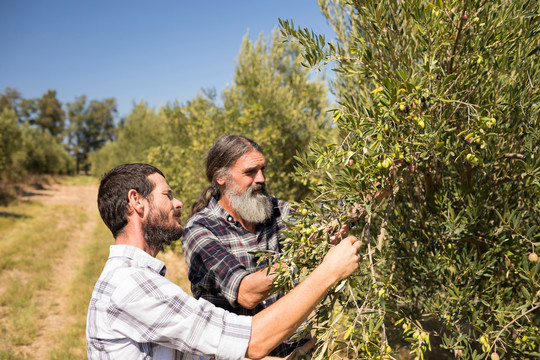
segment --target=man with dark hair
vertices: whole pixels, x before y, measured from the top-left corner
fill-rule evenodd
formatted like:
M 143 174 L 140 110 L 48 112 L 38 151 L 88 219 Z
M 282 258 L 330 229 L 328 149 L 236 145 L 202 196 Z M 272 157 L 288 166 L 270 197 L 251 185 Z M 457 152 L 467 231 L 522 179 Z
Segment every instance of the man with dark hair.
M 216 307 L 203 299 L 196 300 L 185 293 L 182 289 L 165 278 L 165 265 L 154 257 L 165 245 L 179 238 L 183 231 L 180 221 L 180 214 L 183 204 L 172 196 L 172 192 L 163 175 L 157 168 L 146 164 L 127 164 L 112 169 L 102 178 L 98 195 L 98 207 L 102 218 L 113 234 L 116 243 L 110 247 L 110 255 L 101 275 L 95 286 L 89 306 L 86 331 L 88 358 L 93 359 L 192 359 L 196 357 L 214 357 L 220 359 L 262 358 L 291 334 L 307 317 L 331 286 L 336 282 L 350 275 L 357 267 L 359 242 L 353 237 L 349 237 L 329 252 L 321 264 L 296 288 L 277 302 L 273 307 L 260 312 L 254 317 L 240 316 Z
M 266 190 L 264 171 L 266 163 L 262 148 L 254 141 L 245 137 L 236 135 L 226 135 L 216 141 L 208 152 L 206 160 L 206 175 L 210 185 L 202 191 L 200 198 L 192 206 L 191 216 L 186 225 L 184 237 L 182 243 L 188 266 L 188 275 L 192 285 L 192 293 L 197 298 L 203 298 L 220 307 L 240 315 L 254 315 L 276 302 L 281 295 L 277 293 L 270 295 L 274 275 L 268 274 L 267 263 L 258 263 L 257 251 L 269 251 L 277 254 L 281 253 L 282 232 L 290 212 L 289 204 L 269 195 Z M 293 341 L 282 344 L 271 355 L 284 356 L 299 344 Z M 345 236 L 345 228 L 341 234 Z

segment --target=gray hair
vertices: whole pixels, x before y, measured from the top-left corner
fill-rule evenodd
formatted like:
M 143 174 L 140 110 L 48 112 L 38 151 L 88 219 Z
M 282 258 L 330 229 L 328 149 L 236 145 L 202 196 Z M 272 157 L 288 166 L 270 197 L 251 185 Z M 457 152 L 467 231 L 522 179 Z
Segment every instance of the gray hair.
M 227 176 L 231 168 L 241 156 L 251 151 L 255 151 L 263 153 L 262 147 L 254 141 L 246 137 L 232 134 L 228 134 L 217 140 L 208 151 L 206 159 L 206 176 L 210 185 L 203 189 L 198 199 L 192 204 L 190 217 L 207 206 L 213 196 L 219 201 L 221 195 L 217 181 L 217 178 Z

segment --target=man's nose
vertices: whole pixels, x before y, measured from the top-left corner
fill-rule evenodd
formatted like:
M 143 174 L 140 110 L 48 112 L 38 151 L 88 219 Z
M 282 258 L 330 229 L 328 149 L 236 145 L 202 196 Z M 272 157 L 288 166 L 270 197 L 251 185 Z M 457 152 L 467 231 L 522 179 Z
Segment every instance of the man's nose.
M 265 181 L 264 172 L 261 170 L 259 170 L 256 175 L 254 181 L 256 183 L 264 183 Z
M 181 208 L 179 209 L 183 208 L 183 203 L 179 200 L 175 198 L 174 199 L 173 204 L 174 208 Z

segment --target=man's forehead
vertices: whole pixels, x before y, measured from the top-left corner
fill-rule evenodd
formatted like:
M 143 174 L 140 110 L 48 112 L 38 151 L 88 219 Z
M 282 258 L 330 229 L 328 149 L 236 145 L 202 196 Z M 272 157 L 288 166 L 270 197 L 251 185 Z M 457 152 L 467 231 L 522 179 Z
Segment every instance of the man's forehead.
M 249 152 L 243 155 L 237 160 L 233 166 L 234 167 L 240 167 L 247 168 L 257 166 L 262 166 L 266 165 L 266 161 L 263 154 L 257 151 L 249 151 Z
M 155 186 L 154 190 L 160 190 L 158 191 L 164 190 L 168 190 L 172 189 L 170 187 L 163 176 L 157 173 L 154 173 L 150 175 L 149 174 L 148 178 Z

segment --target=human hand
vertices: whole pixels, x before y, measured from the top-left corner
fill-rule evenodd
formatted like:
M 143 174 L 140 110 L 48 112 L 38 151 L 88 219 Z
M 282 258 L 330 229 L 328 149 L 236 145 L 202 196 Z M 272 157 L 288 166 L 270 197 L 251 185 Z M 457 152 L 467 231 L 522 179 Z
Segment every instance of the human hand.
M 284 359 L 289 360 L 303 360 L 310 359 L 309 355 L 308 354 L 314 347 L 317 341 L 317 339 L 316 338 L 312 338 L 309 340 L 301 346 L 295 349 L 289 356 Z
M 355 236 L 348 236 L 329 251 L 323 260 L 321 266 L 325 266 L 328 272 L 336 276 L 335 282 L 341 280 L 352 274 L 358 267 L 359 258 L 358 251 L 361 246 L 361 242 Z

